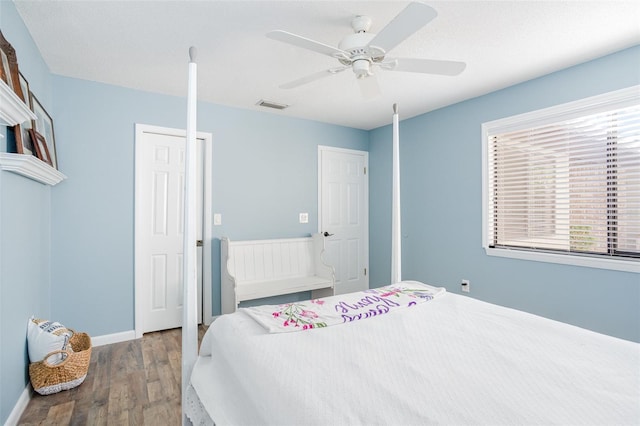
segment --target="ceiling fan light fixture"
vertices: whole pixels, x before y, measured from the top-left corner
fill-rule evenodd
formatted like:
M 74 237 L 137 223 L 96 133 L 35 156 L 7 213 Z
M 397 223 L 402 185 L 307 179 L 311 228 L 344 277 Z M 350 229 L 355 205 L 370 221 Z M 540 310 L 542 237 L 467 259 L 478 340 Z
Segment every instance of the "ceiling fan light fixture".
M 352 65 L 353 72 L 354 72 L 357 78 L 364 78 L 372 74 L 370 70 L 370 64 L 369 60 L 364 59 L 360 59 L 354 61 Z

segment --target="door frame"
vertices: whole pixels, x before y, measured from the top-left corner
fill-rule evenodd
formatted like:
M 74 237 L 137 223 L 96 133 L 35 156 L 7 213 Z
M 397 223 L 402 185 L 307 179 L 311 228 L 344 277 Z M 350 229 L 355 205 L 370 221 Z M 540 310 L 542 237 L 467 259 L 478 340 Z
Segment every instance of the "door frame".
M 196 138 L 203 140 L 203 219 L 202 230 L 203 234 L 202 261 L 202 293 L 203 305 L 202 309 L 203 323 L 207 326 L 213 322 L 212 307 L 212 263 L 211 259 L 212 249 L 212 162 L 213 158 L 212 151 L 212 133 L 197 132 Z M 134 307 L 135 329 L 135 338 L 141 338 L 143 333 L 143 320 L 142 285 L 141 272 L 137 267 L 138 261 L 137 224 L 143 220 L 139 215 L 135 200 L 139 199 L 137 182 L 140 182 L 139 169 L 137 163 L 140 153 L 140 145 L 145 133 L 159 134 L 186 138 L 186 130 L 135 123 L 134 187 L 135 194 L 134 207 L 134 295 L 135 303 Z
M 322 189 L 322 152 L 330 152 L 343 153 L 357 155 L 362 155 L 364 158 L 365 175 L 364 184 L 364 204 L 365 212 L 363 225 L 364 229 L 364 245 L 366 264 L 366 278 L 367 288 L 370 284 L 369 245 L 369 173 L 368 152 L 365 151 L 334 147 L 330 146 L 318 145 L 318 168 L 317 172 L 318 190 L 318 233 L 323 232 L 322 227 Z

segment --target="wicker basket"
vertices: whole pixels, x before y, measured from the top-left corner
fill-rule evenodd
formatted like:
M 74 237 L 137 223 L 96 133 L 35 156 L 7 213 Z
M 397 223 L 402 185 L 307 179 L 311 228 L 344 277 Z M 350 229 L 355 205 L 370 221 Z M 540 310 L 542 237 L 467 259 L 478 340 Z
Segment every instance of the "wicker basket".
M 86 377 L 90 361 L 91 353 L 91 337 L 85 333 L 76 333 L 74 332 L 69 341 L 73 351 L 61 350 L 51 352 L 41 361 L 29 364 L 29 372 L 31 383 L 35 391 L 43 395 L 47 395 L 74 388 L 82 384 Z M 49 357 L 59 353 L 66 353 L 67 357 L 60 363 L 56 365 L 49 364 L 47 360 Z

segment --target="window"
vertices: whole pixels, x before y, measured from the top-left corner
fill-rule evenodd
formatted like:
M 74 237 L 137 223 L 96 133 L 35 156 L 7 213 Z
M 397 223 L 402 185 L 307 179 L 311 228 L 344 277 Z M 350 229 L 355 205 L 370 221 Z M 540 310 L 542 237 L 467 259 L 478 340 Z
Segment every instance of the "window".
M 630 88 L 538 111 L 483 124 L 483 244 L 488 254 L 494 255 L 633 271 L 640 271 L 640 85 Z

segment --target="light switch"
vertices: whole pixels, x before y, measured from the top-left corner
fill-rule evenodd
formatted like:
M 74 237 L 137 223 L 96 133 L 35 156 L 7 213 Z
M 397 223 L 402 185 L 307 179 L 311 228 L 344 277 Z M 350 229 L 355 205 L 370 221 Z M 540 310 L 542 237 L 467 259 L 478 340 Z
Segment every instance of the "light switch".
M 222 219 L 222 217 L 220 213 L 215 213 L 213 217 L 213 224 L 216 225 L 221 225 Z
M 308 213 L 300 213 L 299 216 L 299 223 L 308 223 Z

